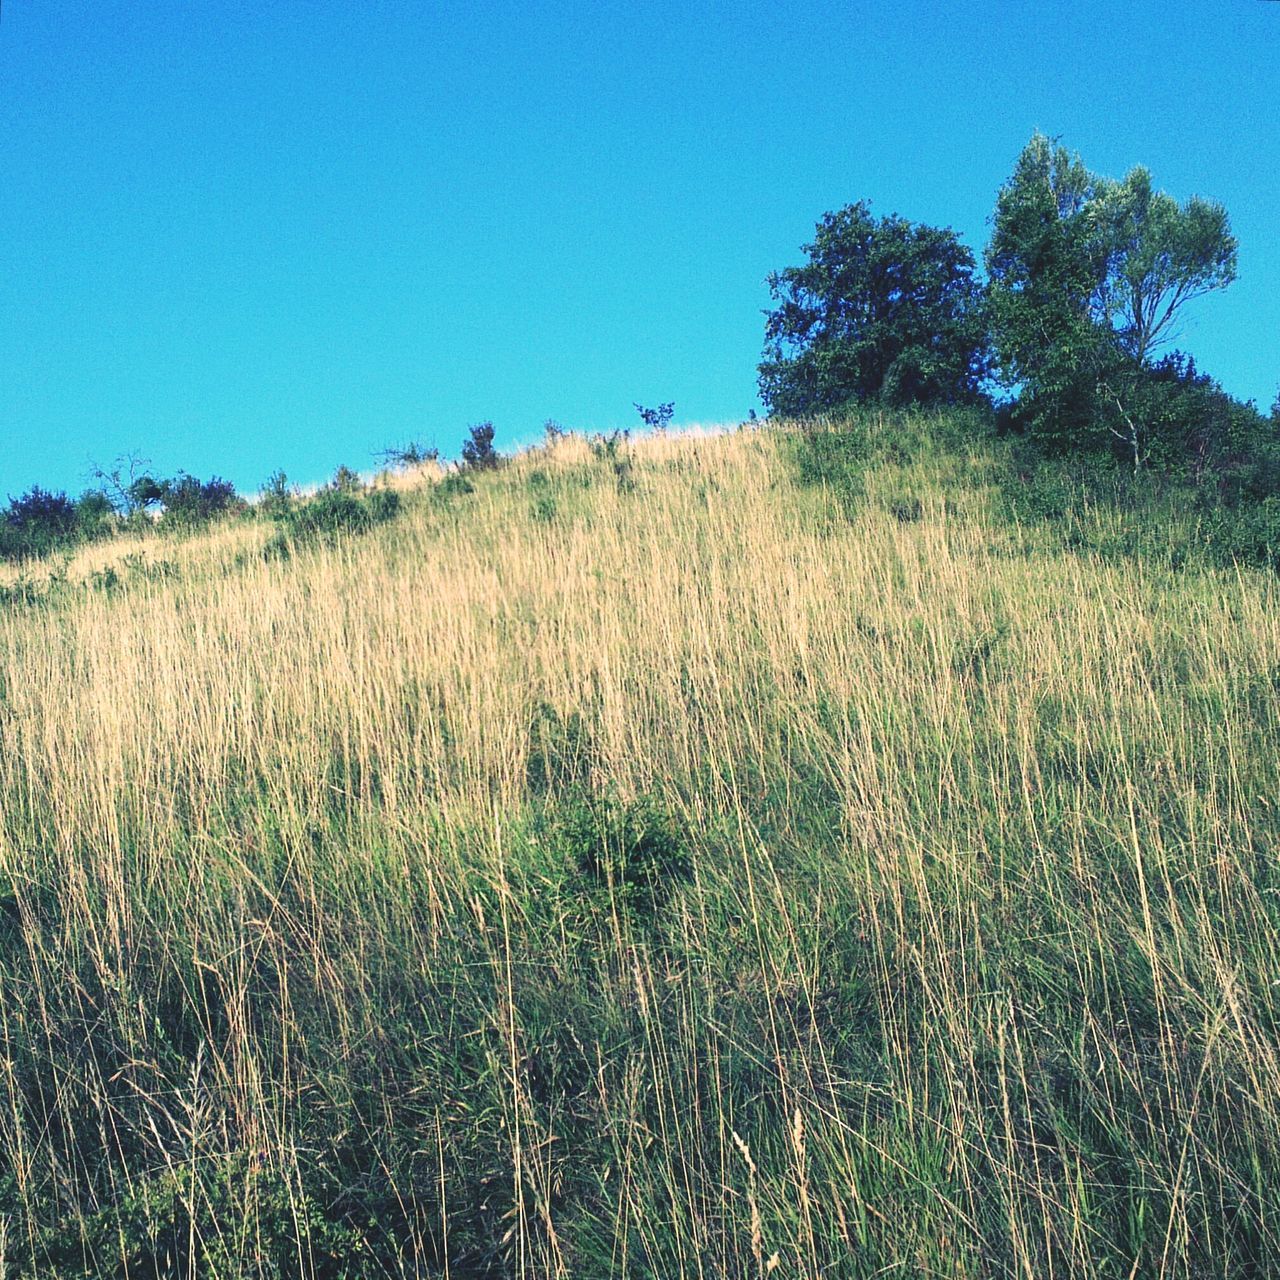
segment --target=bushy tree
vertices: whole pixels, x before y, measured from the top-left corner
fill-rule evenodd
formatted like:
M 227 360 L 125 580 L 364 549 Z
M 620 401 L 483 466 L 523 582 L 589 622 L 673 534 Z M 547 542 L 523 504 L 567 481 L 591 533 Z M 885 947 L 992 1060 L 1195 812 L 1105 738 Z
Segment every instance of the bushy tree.
M 878 401 L 894 405 L 971 403 L 980 400 L 988 365 L 984 291 L 974 272 L 974 257 L 951 230 L 916 224 L 896 215 L 877 219 L 865 203 L 859 202 L 823 216 L 812 243 L 804 246 L 807 262 L 769 275 L 768 282 L 776 307 L 766 313 L 766 345 L 759 371 L 760 396 L 774 414 L 800 415 L 833 409 L 851 400 Z
M 1195 196 L 1183 204 L 1154 189 L 1149 171 L 1136 167 L 1120 182 L 1097 176 L 1061 144 L 1037 132 L 1020 154 L 1011 177 L 999 193 L 986 260 L 990 283 L 989 309 L 998 368 L 1007 386 L 1018 390 L 1021 421 L 1039 439 L 1064 451 L 1085 448 L 1113 439 L 1137 469 L 1150 451 L 1151 440 L 1136 409 L 1153 354 L 1172 334 L 1180 310 L 1189 300 L 1225 286 L 1236 276 L 1236 245 L 1223 207 Z

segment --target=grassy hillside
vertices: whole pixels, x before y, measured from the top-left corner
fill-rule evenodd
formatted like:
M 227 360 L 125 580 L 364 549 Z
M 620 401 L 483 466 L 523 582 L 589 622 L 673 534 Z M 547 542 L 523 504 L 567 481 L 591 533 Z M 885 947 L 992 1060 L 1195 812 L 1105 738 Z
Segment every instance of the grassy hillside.
M 1015 1277 L 1260 1276 L 1280 1267 L 1280 1050 L 1277 1044 L 1280 604 L 1275 574 L 1215 567 L 1188 551 L 1182 512 L 1137 539 L 1123 506 L 1078 504 L 1046 523 L 1011 498 L 1003 447 L 947 422 L 911 420 L 836 433 L 777 429 L 597 446 L 572 438 L 460 487 L 425 478 L 395 519 L 358 535 L 272 543 L 254 522 L 172 546 L 154 539 L 106 578 L 104 563 L 0 609 L 0 1275 L 7 1277 Z

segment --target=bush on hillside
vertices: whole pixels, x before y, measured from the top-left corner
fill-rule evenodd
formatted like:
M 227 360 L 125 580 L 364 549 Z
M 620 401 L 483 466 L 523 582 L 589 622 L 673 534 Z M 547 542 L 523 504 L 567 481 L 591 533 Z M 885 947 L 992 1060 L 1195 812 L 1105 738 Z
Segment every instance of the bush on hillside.
M 158 482 L 159 500 L 163 504 L 165 521 L 190 525 L 204 523 L 219 515 L 238 509 L 243 509 L 245 504 L 238 496 L 232 483 L 215 476 L 205 481 L 181 472 L 176 477 Z
M 497 469 L 502 461 L 493 444 L 495 431 L 492 422 L 486 421 L 469 427 L 469 438 L 462 444 L 461 455 L 462 465 L 469 470 L 480 471 Z
M 293 543 L 331 541 L 344 534 L 361 533 L 392 519 L 400 512 L 402 504 L 398 493 L 386 488 L 360 493 L 338 483 L 334 482 L 310 498 L 297 500 L 273 509 L 272 514 L 279 527 L 264 549 L 268 557 L 288 558 Z
M 647 913 L 666 902 L 678 884 L 692 879 L 692 855 L 673 817 L 655 800 L 647 796 L 626 804 L 611 794 L 596 796 L 581 792 L 566 803 L 557 827 L 559 843 L 588 884 L 608 892 L 616 902 Z
M 11 498 L 0 528 L 0 551 L 6 559 L 17 560 L 44 554 L 73 538 L 76 530 L 76 507 L 64 492 L 52 492 L 34 484 L 27 492 L 16 498 Z

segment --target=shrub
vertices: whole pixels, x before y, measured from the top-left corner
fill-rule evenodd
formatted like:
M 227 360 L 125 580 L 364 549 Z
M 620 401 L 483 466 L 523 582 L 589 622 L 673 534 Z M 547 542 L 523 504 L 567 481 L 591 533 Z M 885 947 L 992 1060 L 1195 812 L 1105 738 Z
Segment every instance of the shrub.
M 650 911 L 664 902 L 678 884 L 690 880 L 693 870 L 692 854 L 671 815 L 650 796 L 625 804 L 612 795 L 590 796 L 580 793 L 565 809 L 557 830 L 561 846 L 590 885 L 608 890 L 614 898 L 629 907 Z
M 277 470 L 269 476 L 261 492 L 257 509 L 264 514 L 274 517 L 286 511 L 294 502 L 294 496 L 289 488 L 286 475 L 283 470 Z
M 394 518 L 401 509 L 401 498 L 394 490 L 378 489 L 363 495 L 331 484 L 309 499 L 296 502 L 273 513 L 280 527 L 263 549 L 267 558 L 289 558 L 292 542 L 331 541 L 343 533 L 360 533 Z
M 661 432 L 666 430 L 672 420 L 674 411 L 674 401 L 661 404 L 656 408 L 649 408 L 633 401 L 634 406 L 639 413 L 643 422 L 647 427 Z
M 163 503 L 166 520 L 189 524 L 202 523 L 243 505 L 232 483 L 215 476 L 205 481 L 180 472 L 177 477 L 159 482 L 159 500 Z
M 462 471 L 451 471 L 436 485 L 432 491 L 433 498 L 440 503 L 446 503 L 455 497 L 473 494 L 474 486 Z
M 74 538 L 77 528 L 76 507 L 64 492 L 52 492 L 35 485 L 18 498 L 11 498 L 3 519 L 3 528 L 0 532 L 0 553 L 7 559 L 21 559 L 44 554 Z
M 461 454 L 463 466 L 470 470 L 479 471 L 496 469 L 502 460 L 493 445 L 494 428 L 491 422 L 486 421 L 469 427 L 469 436 L 462 446 Z
M 107 535 L 112 529 L 115 516 L 115 508 L 108 495 L 100 490 L 86 490 L 76 501 L 76 526 L 78 534 L 87 539 L 93 539 Z

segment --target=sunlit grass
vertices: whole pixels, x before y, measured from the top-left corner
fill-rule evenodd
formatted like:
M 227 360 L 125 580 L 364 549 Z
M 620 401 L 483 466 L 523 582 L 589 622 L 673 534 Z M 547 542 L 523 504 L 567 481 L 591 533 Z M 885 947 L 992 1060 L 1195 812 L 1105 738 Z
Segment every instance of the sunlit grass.
M 409 485 L 401 517 L 371 532 L 261 556 L 269 530 L 252 521 L 139 549 L 174 567 L 93 586 L 115 544 L 83 551 L 60 594 L 0 617 L 0 1275 L 77 1276 L 1215 1276 L 1267 1275 L 1279 1259 L 1276 860 L 1280 603 L 1274 576 L 1083 551 L 1006 517 L 996 445 L 940 423 L 873 424 L 847 479 L 802 484 L 804 436 L 782 430 L 658 436 L 605 450 L 578 437 L 527 454 L 462 494 Z M 582 813 L 661 815 L 689 862 L 657 891 L 634 894 L 583 856 Z

